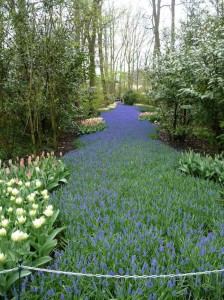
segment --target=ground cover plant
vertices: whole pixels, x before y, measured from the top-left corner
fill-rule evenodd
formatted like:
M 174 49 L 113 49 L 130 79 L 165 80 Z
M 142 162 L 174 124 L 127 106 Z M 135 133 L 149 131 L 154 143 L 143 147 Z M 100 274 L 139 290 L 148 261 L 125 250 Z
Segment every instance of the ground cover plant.
M 64 235 L 70 241 L 65 250 L 56 252 L 53 261 L 49 263 L 49 269 L 106 274 L 135 274 L 140 275 L 180 273 L 224 268 L 224 231 L 223 210 L 217 202 L 219 198 L 219 185 L 189 176 L 176 169 L 175 165 L 181 154 L 157 140 L 150 139 L 149 135 L 155 132 L 156 126 L 145 121 L 138 122 L 138 111 L 136 107 L 119 104 L 116 109 L 102 114 L 109 129 L 89 135 L 83 135 L 79 139 L 85 146 L 77 150 L 69 152 L 64 158 L 67 165 L 72 165 L 71 178 L 65 188 L 52 192 L 52 204 L 61 211 L 59 218 L 67 228 Z M 22 298 L 27 299 L 103 299 L 143 299 L 222 299 L 224 295 L 224 273 L 173 279 L 157 279 L 147 280 L 90 278 L 43 273 L 39 271 L 24 279 L 22 285 Z
M 40 157 L 29 156 L 26 163 L 23 158 L 14 162 L 10 159 L 7 165 L 0 162 L 0 260 L 0 271 L 7 270 L 18 266 L 18 261 L 22 258 L 24 265 L 40 266 L 45 264 L 51 260 L 50 254 L 57 244 L 56 235 L 62 231 L 64 227 L 55 227 L 55 223 L 58 216 L 59 212 L 49 201 L 50 196 L 49 192 L 56 188 L 62 183 L 66 183 L 69 173 L 64 164 L 54 156 L 48 153 L 46 157 L 43 152 Z M 18 278 L 18 272 L 14 274 L 10 273 L 0 275 L 0 298 L 4 296 L 4 299 L 11 299 L 12 286 Z M 29 271 L 23 270 L 22 277 L 31 273 Z

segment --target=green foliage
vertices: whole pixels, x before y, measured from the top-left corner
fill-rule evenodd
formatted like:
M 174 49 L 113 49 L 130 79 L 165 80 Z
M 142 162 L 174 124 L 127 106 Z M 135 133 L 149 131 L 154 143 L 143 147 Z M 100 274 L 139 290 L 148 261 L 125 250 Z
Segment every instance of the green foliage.
M 81 88 L 87 77 L 87 59 L 85 51 L 79 46 L 74 43 L 73 30 L 67 21 L 62 22 L 54 12 L 65 8 L 65 2 L 61 1 L 39 7 L 26 1 L 14 2 L 7 6 L 3 1 L 0 14 L 1 19 L 0 26 L 0 64 L 0 147 L 3 151 L 2 156 L 9 158 L 15 156 L 15 149 L 23 155 L 28 152 L 28 148 L 33 151 L 45 148 L 47 143 L 49 147 L 56 149 L 59 136 L 63 132 L 73 132 L 77 130 L 76 122 L 79 118 L 82 99 Z
M 191 27 L 184 23 L 185 29 L 180 37 L 178 48 L 171 52 L 169 48 L 161 56 L 156 67 L 149 75 L 149 80 L 152 88 L 149 95 L 154 98 L 156 105 L 161 109 L 161 127 L 165 129 L 169 134 L 171 139 L 184 138 L 188 135 L 194 135 L 194 128 L 201 128 L 209 133 L 209 138 L 212 143 L 222 145 L 224 130 L 220 123 L 224 118 L 224 93 L 223 89 L 224 67 L 224 56 L 223 52 L 224 42 L 222 21 L 215 20 L 208 16 L 204 19 L 199 17 L 193 18 Z
M 222 156 L 218 155 L 213 158 L 209 155 L 203 156 L 192 151 L 183 154 L 178 163 L 178 169 L 187 174 L 204 179 L 212 180 L 212 181 L 223 184 L 224 182 L 224 161 Z
M 68 170 L 62 162 L 52 155 L 48 154 L 44 157 L 44 152 L 41 157 L 29 157 L 25 166 L 24 159 L 16 162 L 9 161 L 7 165 L 0 163 L 0 211 L 1 215 L 0 228 L 0 271 L 10 269 L 16 267 L 19 259 L 22 259 L 24 265 L 37 267 L 47 263 L 51 260 L 50 255 L 57 244 L 56 236 L 65 228 L 63 227 L 54 228 L 60 210 L 54 209 L 53 205 L 49 205 L 49 191 L 52 191 L 61 184 L 65 184 L 69 175 Z M 0 295 L 7 293 L 10 297 L 11 287 L 18 278 L 18 274 L 9 273 L 0 275 Z M 26 271 L 22 271 L 22 276 L 26 276 L 31 273 Z
M 156 107 L 151 105 L 146 105 L 148 106 L 143 105 L 139 106 L 141 105 L 135 104 L 138 108 L 139 111 L 142 112 L 155 112 L 156 111 Z
M 157 114 L 153 115 L 152 114 L 149 118 L 149 121 L 155 124 L 159 123 L 161 119 L 161 115 Z
M 137 92 L 133 90 L 130 90 L 126 92 L 123 96 L 124 104 L 128 105 L 132 105 L 137 102 L 138 102 L 138 94 Z

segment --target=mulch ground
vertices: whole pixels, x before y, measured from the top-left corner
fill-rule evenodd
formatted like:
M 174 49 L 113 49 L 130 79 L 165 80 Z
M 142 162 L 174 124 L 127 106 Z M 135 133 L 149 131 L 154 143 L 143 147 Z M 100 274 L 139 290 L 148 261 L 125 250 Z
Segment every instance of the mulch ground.
M 66 134 L 60 137 L 58 144 L 58 148 L 55 152 L 55 155 L 58 156 L 60 155 L 60 151 L 62 154 L 63 155 L 72 150 L 76 149 L 75 143 L 76 137 L 77 139 L 77 134 L 76 134 L 68 133 L 70 134 Z
M 204 139 L 188 138 L 187 137 L 185 141 L 180 141 L 178 140 L 174 141 L 170 141 L 168 134 L 164 131 L 162 129 L 159 133 L 159 139 L 163 141 L 164 143 L 169 145 L 177 150 L 184 152 L 185 151 L 192 150 L 196 153 L 199 153 L 204 155 L 207 154 L 214 156 L 216 154 L 221 152 L 221 150 L 216 147 L 212 146 L 208 141 Z
M 213 156 L 217 153 L 218 153 L 218 149 L 214 147 L 211 146 L 208 141 L 201 139 L 197 139 L 189 138 L 184 141 L 170 141 L 169 138 L 168 134 L 164 131 L 161 130 L 159 133 L 159 139 L 170 146 L 179 151 L 185 151 L 192 150 L 197 153 L 205 154 L 209 154 Z M 63 155 L 72 150 L 76 149 L 75 142 L 77 135 L 75 134 L 68 134 L 63 136 L 62 136 L 59 142 L 58 148 L 56 152 L 54 153 L 58 156 L 61 151 Z

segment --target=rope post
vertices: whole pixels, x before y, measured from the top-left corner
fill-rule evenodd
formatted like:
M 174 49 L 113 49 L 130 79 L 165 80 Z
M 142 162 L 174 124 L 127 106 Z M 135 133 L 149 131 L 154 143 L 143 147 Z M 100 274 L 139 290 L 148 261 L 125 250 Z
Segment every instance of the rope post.
M 23 268 L 22 264 L 23 260 L 21 259 L 19 259 L 18 264 L 19 264 L 18 269 L 19 277 L 19 281 L 18 296 L 18 300 L 20 300 L 21 288 L 21 273 Z

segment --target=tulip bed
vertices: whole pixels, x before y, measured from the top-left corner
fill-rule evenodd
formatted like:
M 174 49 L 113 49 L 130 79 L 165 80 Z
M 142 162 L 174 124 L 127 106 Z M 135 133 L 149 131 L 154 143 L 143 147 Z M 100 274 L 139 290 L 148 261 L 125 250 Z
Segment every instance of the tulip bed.
M 106 129 L 106 125 L 104 119 L 100 117 L 94 117 L 96 118 L 92 118 L 86 119 L 81 121 L 79 125 L 79 134 L 88 134 L 100 131 Z
M 139 120 L 144 121 L 142 120 L 147 120 L 151 122 L 152 123 L 156 124 L 160 121 L 161 117 L 157 112 L 141 112 L 139 115 Z
M 65 250 L 58 250 L 54 255 L 54 260 L 48 264 L 51 269 L 86 273 L 144 275 L 196 272 L 224 268 L 224 217 L 223 208 L 218 204 L 219 196 L 217 184 L 185 175 L 174 167 L 181 156 L 180 153 L 156 140 L 152 140 L 149 136 L 155 131 L 155 126 L 146 121 L 139 122 L 137 108 L 133 106 L 124 106 L 119 103 L 116 109 L 102 114 L 109 129 L 89 135 L 80 136 L 79 141 L 86 146 L 70 152 L 64 158 L 66 164 L 73 167 L 68 185 L 52 193 L 52 202 L 55 208 L 60 210 L 59 220 L 66 226 L 65 236 L 69 242 Z M 85 300 L 104 299 L 135 299 L 139 300 L 152 299 L 224 299 L 224 273 L 179 278 L 157 279 L 117 279 L 91 278 L 42 273 L 40 270 L 25 278 L 22 283 L 22 299 L 81 299 Z
M 62 182 L 66 184 L 69 172 L 63 163 L 54 156 L 49 154 L 46 157 L 43 152 L 41 157 L 34 157 L 29 156 L 26 165 L 23 158 L 14 162 L 10 160 L 7 165 L 0 162 L 0 260 L 0 271 L 8 270 L 18 266 L 18 261 L 22 259 L 24 265 L 37 267 L 45 264 L 52 259 L 50 255 L 57 244 L 57 240 L 55 238 L 64 228 L 57 225 L 56 229 L 54 224 L 60 211 L 49 203 L 49 192 L 59 186 Z M 0 275 L 0 300 L 4 295 L 4 299 L 11 299 L 13 284 L 18 280 L 18 272 Z M 31 272 L 23 270 L 21 276 L 27 276 Z

